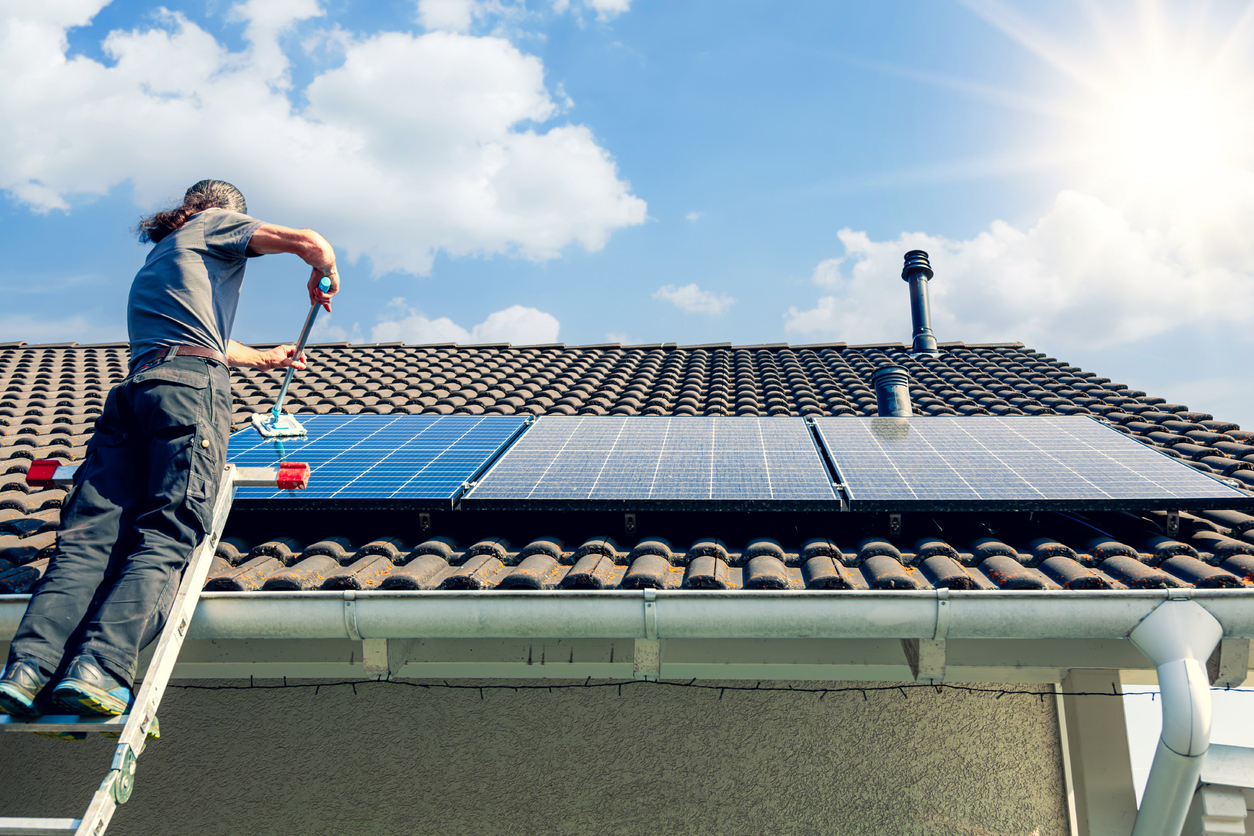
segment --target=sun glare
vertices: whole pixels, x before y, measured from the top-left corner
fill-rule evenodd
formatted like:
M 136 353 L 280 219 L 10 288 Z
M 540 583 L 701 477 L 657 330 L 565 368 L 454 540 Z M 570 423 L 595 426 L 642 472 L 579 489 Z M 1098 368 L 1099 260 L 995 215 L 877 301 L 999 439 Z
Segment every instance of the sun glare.
M 1021 11 L 1026 3 L 1011 4 L 1003 0 L 962 0 L 968 7 L 1051 66 L 1072 85 L 1045 98 L 1017 91 L 969 85 L 964 88 L 997 102 L 1058 118 L 1058 134 L 1047 130 L 1036 136 L 1041 144 L 1022 154 L 1024 165 L 1063 165 L 1080 177 L 1074 185 L 1117 200 L 1122 209 L 1134 205 L 1173 212 L 1195 209 L 1247 182 L 1254 169 L 1254 0 L 1232 0 L 1231 4 L 1169 3 L 1164 0 L 1111 0 L 1105 3 L 1077 2 L 1076 28 L 1065 34 L 1053 32 Z
M 1241 152 L 1252 142 L 1242 92 L 1179 71 L 1141 78 L 1134 83 L 1114 87 L 1104 96 L 1105 104 L 1093 125 L 1101 164 L 1122 180 L 1150 191 L 1162 186 L 1171 191 L 1199 187 L 1226 168 L 1240 163 Z

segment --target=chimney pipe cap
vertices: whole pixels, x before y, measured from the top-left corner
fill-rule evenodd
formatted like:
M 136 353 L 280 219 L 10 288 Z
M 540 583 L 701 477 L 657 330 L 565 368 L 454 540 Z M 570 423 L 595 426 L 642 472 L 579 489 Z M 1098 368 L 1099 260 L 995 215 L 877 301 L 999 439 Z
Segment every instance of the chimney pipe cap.
M 930 265 L 928 252 L 920 250 L 913 250 L 906 253 L 904 257 L 905 264 L 904 265 L 902 275 L 903 280 L 909 281 L 911 274 L 918 272 L 922 272 L 929 281 L 933 276 L 933 271 Z

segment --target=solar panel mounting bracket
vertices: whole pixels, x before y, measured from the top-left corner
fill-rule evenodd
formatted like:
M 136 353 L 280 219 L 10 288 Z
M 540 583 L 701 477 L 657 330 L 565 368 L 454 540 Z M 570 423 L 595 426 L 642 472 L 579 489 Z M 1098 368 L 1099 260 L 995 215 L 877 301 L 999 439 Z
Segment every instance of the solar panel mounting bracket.
M 901 513 L 890 513 L 888 516 L 888 523 L 889 533 L 893 535 L 901 534 Z
M 1169 536 L 1175 537 L 1179 534 L 1180 528 L 1180 512 L 1177 510 L 1166 510 L 1166 530 Z
M 829 481 L 834 494 L 838 502 L 838 509 L 840 513 L 849 512 L 851 496 L 843 483 L 843 478 L 839 466 L 828 450 L 822 436 L 814 416 L 807 416 L 804 420 L 808 431 L 814 444 L 820 460 L 828 474 Z

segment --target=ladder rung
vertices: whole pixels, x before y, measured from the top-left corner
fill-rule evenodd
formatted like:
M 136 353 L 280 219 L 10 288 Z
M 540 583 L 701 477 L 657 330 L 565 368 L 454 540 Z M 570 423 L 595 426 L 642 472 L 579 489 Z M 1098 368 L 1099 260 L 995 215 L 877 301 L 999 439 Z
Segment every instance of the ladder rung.
M 0 732 L 8 731 L 13 732 L 120 731 L 129 718 L 129 714 L 113 716 L 43 715 L 35 718 L 16 718 L 10 715 L 0 715 Z
M 36 834 L 75 833 L 82 821 L 81 819 L 59 818 L 20 818 L 0 817 L 0 834 L 10 834 L 14 836 L 21 834 Z

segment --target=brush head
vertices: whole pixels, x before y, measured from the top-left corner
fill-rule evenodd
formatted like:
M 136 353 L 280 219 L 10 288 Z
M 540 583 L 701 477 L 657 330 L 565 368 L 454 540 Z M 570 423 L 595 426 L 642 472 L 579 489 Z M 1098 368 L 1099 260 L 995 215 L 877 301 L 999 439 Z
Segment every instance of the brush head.
M 272 411 L 270 412 L 253 414 L 251 419 L 254 426 L 261 435 L 266 438 L 277 438 L 306 437 L 306 431 L 293 415 L 287 412 L 276 414 Z

